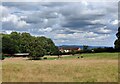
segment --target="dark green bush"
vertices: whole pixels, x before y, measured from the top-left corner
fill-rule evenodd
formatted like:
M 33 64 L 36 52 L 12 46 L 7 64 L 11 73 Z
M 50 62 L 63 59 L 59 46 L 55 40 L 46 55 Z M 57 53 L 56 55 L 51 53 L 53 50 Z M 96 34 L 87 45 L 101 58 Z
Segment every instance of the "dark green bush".
M 42 58 L 40 57 L 31 57 L 28 59 L 33 60 L 42 60 Z
M 42 58 L 45 59 L 47 59 L 47 57 Z

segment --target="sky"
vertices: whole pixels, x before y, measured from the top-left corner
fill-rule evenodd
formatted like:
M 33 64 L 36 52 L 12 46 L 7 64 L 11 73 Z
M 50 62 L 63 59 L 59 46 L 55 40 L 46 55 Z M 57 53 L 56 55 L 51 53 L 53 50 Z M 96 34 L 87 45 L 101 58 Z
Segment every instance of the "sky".
M 116 39 L 116 35 L 118 28 L 118 3 L 117 1 L 113 2 L 109 2 L 102 0 L 97 0 L 96 2 L 92 2 L 83 0 L 79 2 L 4 2 L 0 5 L 0 9 L 2 13 L 2 17 L 0 17 L 0 23 L 2 23 L 2 32 L 8 34 L 12 32 L 12 31 L 23 32 L 27 32 L 34 36 L 44 36 L 50 38 L 54 41 L 55 45 L 82 45 L 101 46 L 114 46 L 114 42 Z

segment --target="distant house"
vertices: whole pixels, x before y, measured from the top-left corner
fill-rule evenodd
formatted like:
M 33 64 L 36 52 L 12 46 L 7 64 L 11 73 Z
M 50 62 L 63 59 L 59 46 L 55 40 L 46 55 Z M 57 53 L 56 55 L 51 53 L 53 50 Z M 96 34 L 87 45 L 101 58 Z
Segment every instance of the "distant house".
M 17 57 L 24 57 L 29 56 L 29 53 L 15 53 L 14 56 Z
M 76 51 L 80 51 L 82 49 L 78 48 L 59 48 L 59 51 L 67 53 L 69 52 Z

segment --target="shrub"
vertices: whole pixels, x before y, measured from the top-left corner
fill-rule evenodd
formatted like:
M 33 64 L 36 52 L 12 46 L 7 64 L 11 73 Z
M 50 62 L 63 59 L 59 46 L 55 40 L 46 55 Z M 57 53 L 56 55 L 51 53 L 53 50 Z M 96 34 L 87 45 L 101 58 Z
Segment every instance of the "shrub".
M 47 57 L 42 58 L 45 59 L 47 59 Z
M 30 60 L 42 60 L 42 58 L 40 57 L 30 57 Z

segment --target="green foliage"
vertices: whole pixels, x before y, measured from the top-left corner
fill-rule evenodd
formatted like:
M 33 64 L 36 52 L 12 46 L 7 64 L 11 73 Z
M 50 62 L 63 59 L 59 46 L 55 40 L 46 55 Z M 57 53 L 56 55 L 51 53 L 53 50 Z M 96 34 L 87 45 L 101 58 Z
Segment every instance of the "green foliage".
M 88 46 L 87 45 L 83 45 L 83 49 L 84 51 L 88 50 Z
M 103 47 L 105 48 L 98 47 L 100 48 L 95 48 L 93 49 L 95 53 L 104 52 L 115 52 L 115 49 L 112 47 Z
M 95 53 L 108 52 L 116 52 L 116 50 L 112 47 L 97 47 L 99 48 L 94 48 L 85 50 L 81 50 L 75 53 L 76 54 L 89 53 Z
M 2 52 L 5 53 L 12 54 L 18 51 L 17 44 L 16 46 L 16 41 L 9 36 L 11 35 L 4 35 L 2 38 Z
M 21 33 L 13 32 L 10 34 L 3 34 L 2 41 L 2 52 L 7 54 L 22 53 L 28 53 L 30 54 L 30 58 L 34 59 L 38 59 L 40 57 L 44 56 L 46 54 L 57 54 L 59 50 L 58 49 L 50 38 L 42 37 L 44 36 L 40 37 L 36 37 L 32 36 L 28 33 Z
M 25 52 L 23 53 L 29 52 L 26 50 L 30 48 L 28 47 L 33 45 L 28 45 L 32 42 L 33 38 L 30 34 L 25 32 L 26 33 L 22 33 L 21 36 L 20 41 L 19 39 L 20 45 L 19 43 L 20 47 L 20 52 Z
M 120 26 L 118 29 L 118 33 L 116 34 L 117 38 L 115 42 L 114 41 L 115 47 L 115 49 L 118 51 L 120 51 Z
M 44 50 L 41 44 L 40 45 L 39 39 L 36 39 L 36 38 L 32 40 L 32 43 L 31 41 L 29 45 L 31 45 L 27 47 L 29 48 L 27 50 L 30 54 L 31 57 L 32 55 L 33 59 L 35 59 L 39 59 L 37 58 L 44 56 L 45 52 L 45 48 Z
M 73 55 L 76 53 L 73 49 L 71 52 L 72 56 Z

